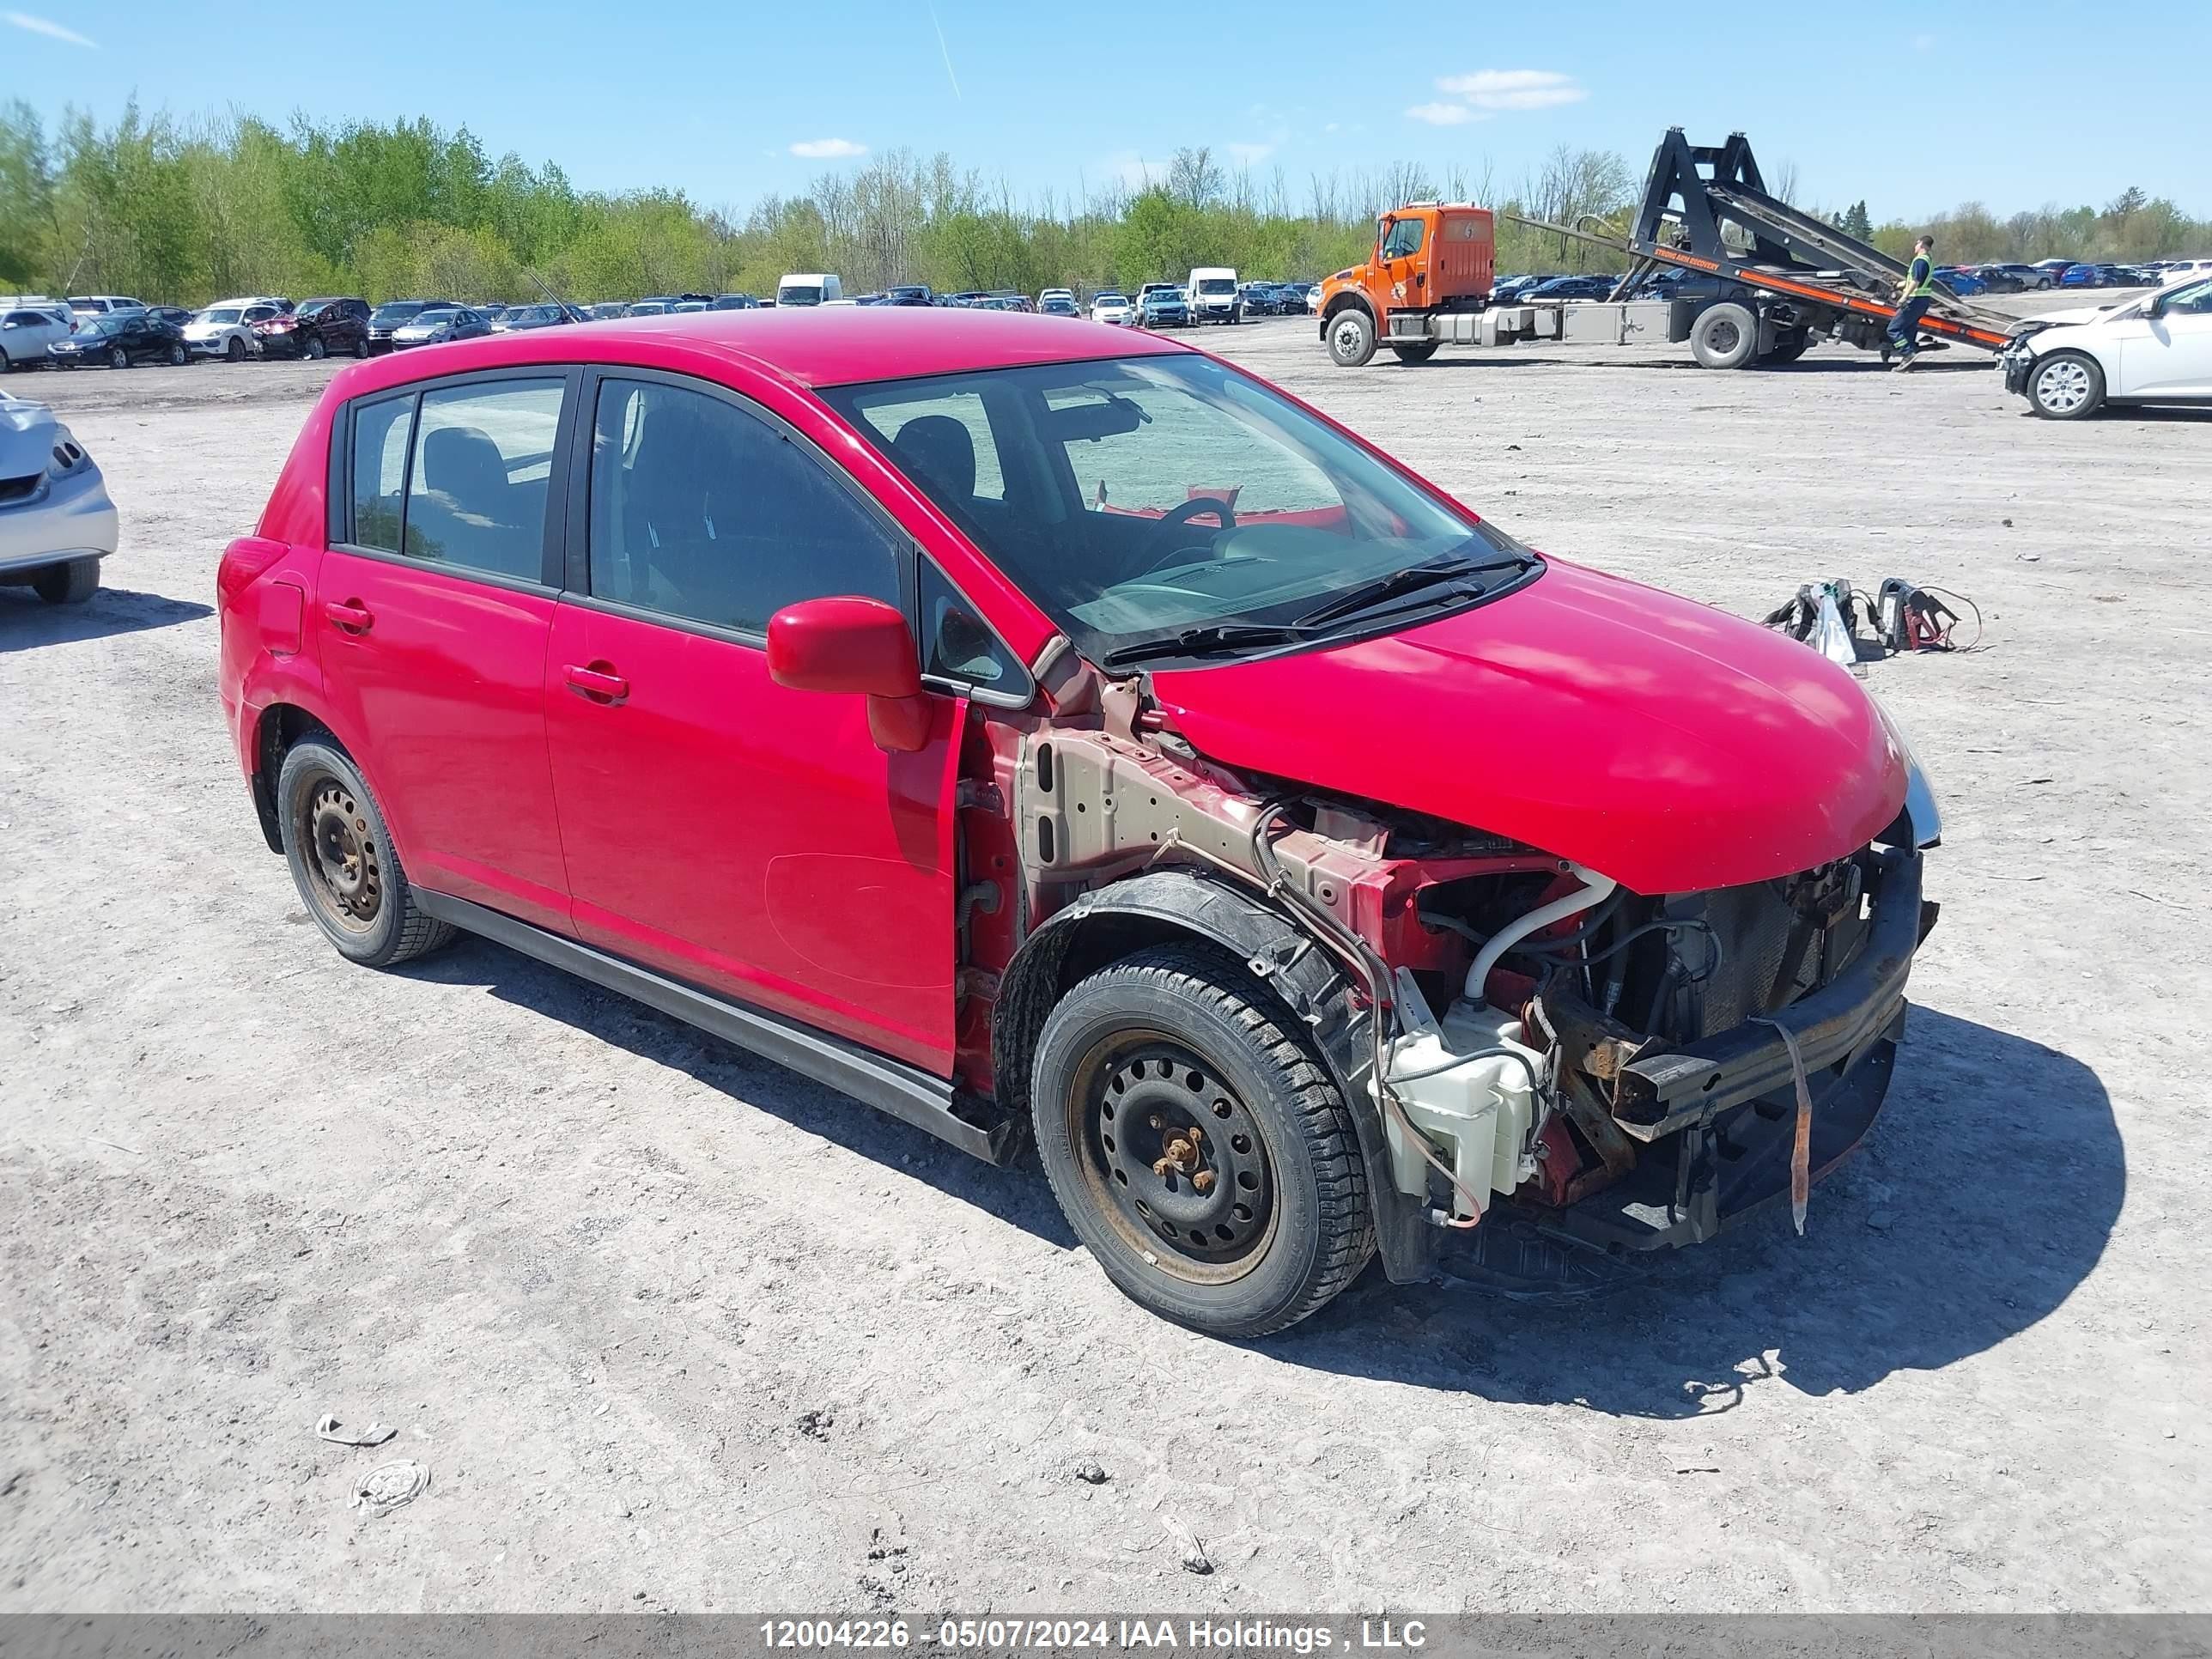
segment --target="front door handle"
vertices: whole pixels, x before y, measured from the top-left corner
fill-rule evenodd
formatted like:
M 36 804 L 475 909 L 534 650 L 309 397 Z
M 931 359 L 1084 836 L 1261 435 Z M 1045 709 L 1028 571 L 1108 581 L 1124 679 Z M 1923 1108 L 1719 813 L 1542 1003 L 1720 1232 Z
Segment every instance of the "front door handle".
M 343 630 L 355 635 L 364 634 L 373 627 L 374 619 L 372 612 L 356 600 L 325 602 L 324 611 L 328 620 Z
M 601 663 L 590 665 L 568 665 L 564 667 L 564 679 L 569 690 L 587 700 L 604 706 L 611 706 L 626 701 L 629 692 L 629 681 L 611 671 L 611 665 Z

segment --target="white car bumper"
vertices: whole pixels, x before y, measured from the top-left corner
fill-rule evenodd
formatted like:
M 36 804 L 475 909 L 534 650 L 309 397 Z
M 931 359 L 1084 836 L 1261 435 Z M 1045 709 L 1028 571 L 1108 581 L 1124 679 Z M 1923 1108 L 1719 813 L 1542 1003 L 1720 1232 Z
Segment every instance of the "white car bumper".
M 16 574 L 77 557 L 103 557 L 114 552 L 118 544 L 118 516 L 98 467 L 88 460 L 64 477 L 42 477 L 26 497 L 0 501 L 0 575 Z

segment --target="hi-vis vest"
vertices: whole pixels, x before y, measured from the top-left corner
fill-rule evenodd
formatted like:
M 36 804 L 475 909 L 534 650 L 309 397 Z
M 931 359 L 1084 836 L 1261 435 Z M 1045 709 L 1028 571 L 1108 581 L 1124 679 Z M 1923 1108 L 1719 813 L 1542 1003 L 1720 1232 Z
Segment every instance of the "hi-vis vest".
M 1912 282 L 1912 271 L 1917 270 L 1918 274 L 1917 283 L 1909 289 L 1909 297 L 1932 296 L 1935 293 L 1932 258 L 1916 256 L 1908 274 L 1908 282 Z

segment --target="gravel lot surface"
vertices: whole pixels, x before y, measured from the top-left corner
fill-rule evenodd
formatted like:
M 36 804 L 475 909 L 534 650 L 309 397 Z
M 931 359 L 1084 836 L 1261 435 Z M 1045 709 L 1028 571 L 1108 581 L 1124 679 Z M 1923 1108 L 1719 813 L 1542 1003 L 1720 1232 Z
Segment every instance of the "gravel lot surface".
M 390 975 L 349 968 L 320 939 L 257 830 L 218 715 L 212 574 L 222 544 L 253 521 L 327 365 L 271 364 L 16 378 L 9 390 L 52 400 L 105 466 L 126 538 L 88 607 L 0 601 L 0 1609 L 2212 1609 L 2212 1351 L 2203 1202 L 2212 1156 L 2193 1060 L 2212 1043 L 2209 630 L 2212 413 L 2119 414 L 2071 426 L 2034 421 L 1978 356 L 1896 375 L 1832 347 L 1779 373 L 1706 374 L 1664 352 L 1547 347 L 1337 371 L 1299 321 L 1203 337 L 1352 424 L 1538 546 L 1757 617 L 1812 578 L 1905 576 L 1972 595 L 1985 617 L 1982 649 L 1869 666 L 1945 796 L 1948 835 L 1929 873 L 1945 912 L 1912 981 L 1916 1006 L 1888 1111 L 1860 1159 L 1814 1195 L 1807 1238 L 1775 1218 L 1680 1256 L 1603 1302 L 1534 1307 L 1370 1276 L 1308 1326 L 1249 1349 L 1188 1336 L 1125 1303 L 1075 1245 L 1035 1169 L 1000 1171 L 639 1008 L 478 942 Z M 356 1482 L 394 1457 L 428 1466 L 429 1490 L 380 1519 L 348 1505 Z M 398 1431 L 374 1451 L 319 1440 L 323 1414 Z

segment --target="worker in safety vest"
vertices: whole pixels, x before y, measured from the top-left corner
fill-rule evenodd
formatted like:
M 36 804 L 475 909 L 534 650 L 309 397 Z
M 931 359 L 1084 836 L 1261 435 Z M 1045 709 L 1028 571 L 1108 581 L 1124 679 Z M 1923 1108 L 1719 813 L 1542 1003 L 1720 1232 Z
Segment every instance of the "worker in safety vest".
M 1918 350 L 1918 327 L 1935 295 L 1932 260 L 1933 238 L 1924 234 L 1916 240 L 1913 258 L 1907 275 L 1898 289 L 1899 309 L 1887 331 L 1888 338 L 1899 355 L 1894 368 L 1901 372 L 1911 367 Z

